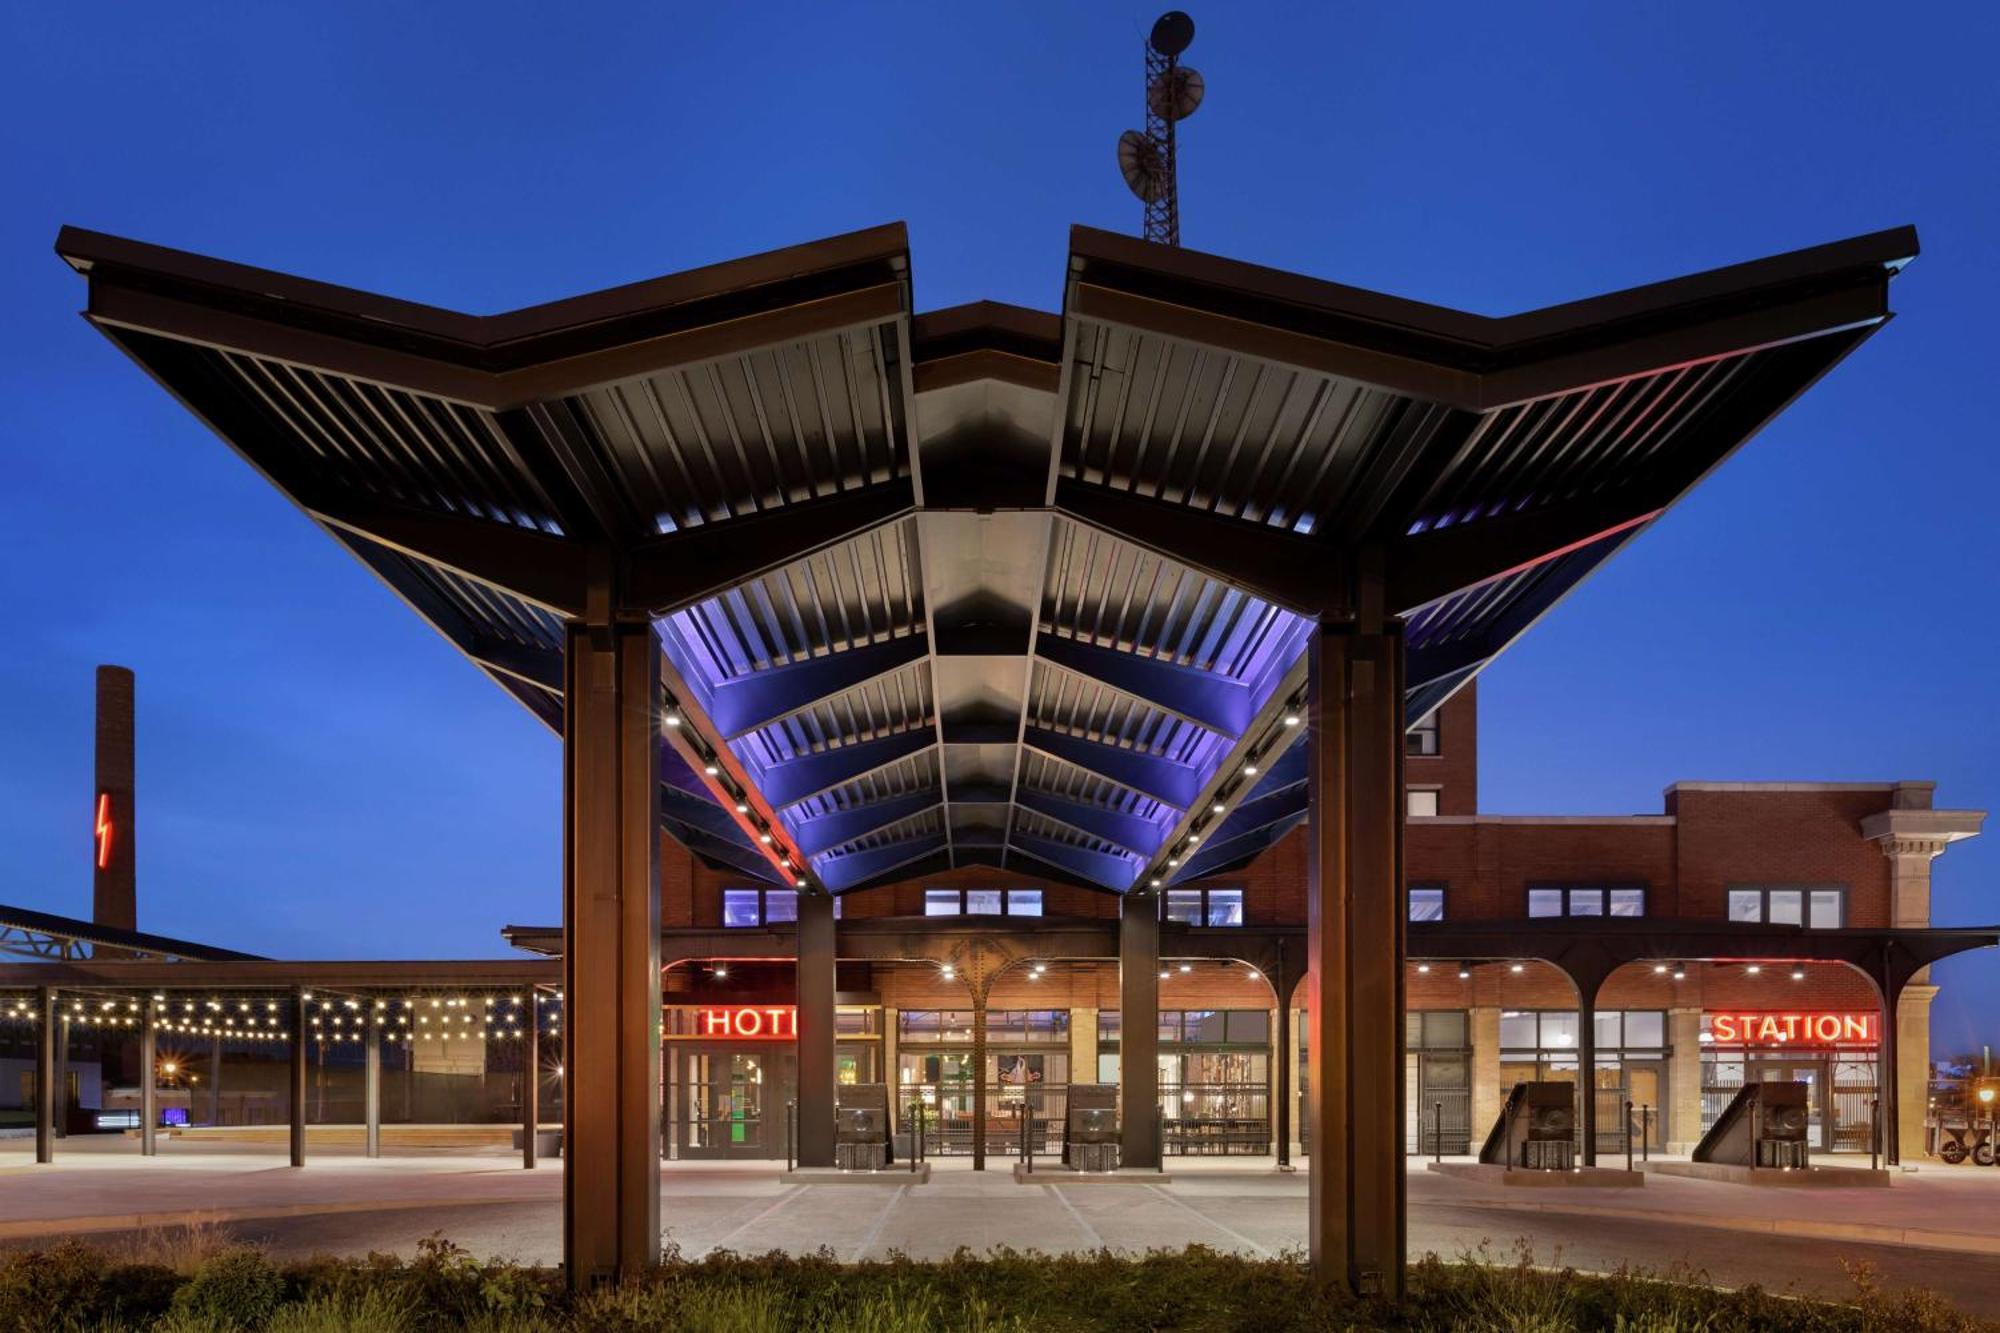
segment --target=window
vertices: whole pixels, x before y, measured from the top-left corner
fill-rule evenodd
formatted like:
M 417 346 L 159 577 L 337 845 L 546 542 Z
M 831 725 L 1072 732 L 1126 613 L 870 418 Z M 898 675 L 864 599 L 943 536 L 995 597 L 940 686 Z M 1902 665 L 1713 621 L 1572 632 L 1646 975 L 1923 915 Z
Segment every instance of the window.
M 798 893 L 794 890 L 724 889 L 722 906 L 722 925 L 726 928 L 753 928 L 768 924 L 796 922 L 798 915 Z M 836 920 L 840 915 L 840 901 L 836 897 L 833 904 Z
M 1239 888 L 1212 888 L 1208 889 L 1169 889 L 1162 900 L 1162 916 L 1164 920 L 1195 926 L 1220 927 L 1241 927 L 1244 923 L 1244 891 Z
M 1438 806 L 1440 793 L 1437 788 L 1411 789 L 1406 792 L 1406 817 L 1436 817 L 1439 812 Z
M 1462 1050 L 1470 1048 L 1466 1011 L 1460 1010 L 1438 1011 L 1413 1011 L 1406 1013 L 1406 1047 L 1410 1050 Z
M 989 915 L 1039 916 L 1043 915 L 1043 891 L 1039 889 L 1027 890 L 1006 889 L 934 889 L 925 889 L 924 916 Z
M 1440 738 L 1438 712 L 1434 709 L 1406 732 L 1406 755 L 1420 757 L 1437 756 L 1440 752 Z
M 1619 888 L 1579 887 L 1557 888 L 1542 887 L 1528 889 L 1528 915 L 1532 918 L 1555 917 L 1612 917 L 1635 918 L 1645 916 L 1645 889 L 1638 887 Z
M 1845 925 L 1845 888 L 1758 887 L 1729 889 L 1727 895 L 1727 919 L 1738 923 L 1801 925 L 1814 929 L 1838 929 Z
M 1414 922 L 1441 921 L 1445 919 L 1445 886 L 1441 885 L 1411 886 L 1408 892 L 1409 920 Z
M 1500 1024 L 1500 1047 L 1507 1051 L 1573 1052 L 1577 1048 L 1580 1034 L 1579 1014 L 1575 1011 L 1507 1011 L 1502 1012 Z M 1665 1047 L 1665 1014 L 1661 1011 L 1630 1011 L 1602 1010 L 1594 1015 L 1593 1036 L 1599 1055 L 1620 1050 L 1657 1050 Z

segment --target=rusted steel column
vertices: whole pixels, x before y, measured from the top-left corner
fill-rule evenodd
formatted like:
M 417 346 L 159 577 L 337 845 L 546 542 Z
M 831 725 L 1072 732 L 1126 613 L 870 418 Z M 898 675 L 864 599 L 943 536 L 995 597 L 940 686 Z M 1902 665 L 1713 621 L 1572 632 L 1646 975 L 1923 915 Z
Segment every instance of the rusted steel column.
M 1160 896 L 1155 892 L 1134 890 L 1121 900 L 1119 937 L 1120 957 L 1119 1079 L 1120 1083 L 1120 1167 L 1158 1169 L 1162 1164 L 1158 1079 L 1158 1004 L 1160 957 Z
M 531 984 L 526 994 L 527 1021 L 522 1062 L 522 1122 L 523 1136 L 522 1167 L 532 1171 L 538 1164 L 537 1135 L 539 1131 L 539 1083 L 540 1049 L 539 1016 L 539 990 Z
M 1267 977 L 1278 997 L 1275 1013 L 1272 1083 L 1274 1091 L 1273 1121 L 1276 1164 L 1279 1169 L 1289 1169 L 1293 1088 L 1291 1083 L 1290 1048 L 1295 1040 L 1292 1030 L 1289 997 L 1290 976 L 1288 968 L 1281 966 Z
M 291 1167 L 301 1168 L 305 1165 L 306 1127 L 306 1106 L 308 1079 L 307 1050 L 308 1028 L 306 991 L 294 990 L 292 997 L 292 1026 L 289 1045 L 290 1064 L 289 1077 L 289 1153 Z
M 42 988 L 37 995 L 38 1019 L 35 1078 L 35 1121 L 36 1163 L 51 1164 L 54 1158 L 55 1123 L 58 1105 L 57 1088 L 58 992 L 52 988 Z
M 371 1159 L 380 1157 L 381 1121 L 381 1013 L 379 1000 L 369 1000 L 365 1018 L 364 1039 L 364 1155 Z
M 1878 1104 L 1879 1134 L 1884 1153 L 1884 1167 L 1894 1168 L 1900 1166 L 1899 1061 L 1898 1003 L 1903 981 L 1896 976 L 1890 945 L 1885 942 L 1877 982 L 1881 998 L 1880 1036 L 1878 1042 Z
M 140 1063 L 141 1123 L 140 1146 L 142 1156 L 154 1156 L 157 1152 L 158 1091 L 157 1086 L 157 1023 L 159 1003 L 149 998 L 142 1014 Z
M 836 999 L 836 932 L 832 898 L 826 894 L 801 892 L 798 900 L 796 984 L 798 1166 L 830 1168 L 835 1165 Z
M 1406 909 L 1403 887 L 1403 695 L 1401 626 L 1378 620 L 1378 632 L 1358 633 L 1346 626 L 1322 626 L 1309 647 L 1309 836 L 1308 905 L 1309 1089 L 1314 1140 L 1310 1161 L 1309 1246 L 1315 1272 L 1324 1282 L 1342 1281 L 1361 1294 L 1401 1295 L 1405 1241 L 1403 973 Z
M 1597 984 L 1595 977 L 1574 977 L 1578 998 L 1578 1075 L 1579 1121 L 1582 1144 L 1582 1165 L 1589 1167 L 1596 1166 L 1598 1125 L 1595 1074 L 1595 1011 Z
M 570 1287 L 585 1290 L 656 1264 L 660 1245 L 660 1101 L 659 831 L 660 664 L 658 641 L 649 623 L 572 624 L 566 634 L 565 723 L 564 1256 Z

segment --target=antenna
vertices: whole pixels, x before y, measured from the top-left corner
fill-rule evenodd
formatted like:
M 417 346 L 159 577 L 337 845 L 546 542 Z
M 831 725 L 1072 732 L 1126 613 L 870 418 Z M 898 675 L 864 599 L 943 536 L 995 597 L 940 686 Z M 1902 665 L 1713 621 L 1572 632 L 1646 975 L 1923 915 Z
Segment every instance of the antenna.
M 1179 65 L 1178 59 L 1194 39 L 1194 22 L 1184 11 L 1168 11 L 1155 22 L 1144 47 L 1145 77 L 1145 131 L 1126 130 L 1118 141 L 1118 162 L 1127 186 L 1144 204 L 1142 235 L 1145 240 L 1175 246 L 1181 242 L 1177 182 L 1176 124 L 1199 108 L 1206 87 L 1197 70 Z

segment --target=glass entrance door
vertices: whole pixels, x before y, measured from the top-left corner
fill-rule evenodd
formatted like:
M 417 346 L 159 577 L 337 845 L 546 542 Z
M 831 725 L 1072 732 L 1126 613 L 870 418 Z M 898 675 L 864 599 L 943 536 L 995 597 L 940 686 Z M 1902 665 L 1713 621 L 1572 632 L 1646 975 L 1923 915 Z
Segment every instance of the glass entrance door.
M 673 1105 L 674 1156 L 685 1158 L 768 1158 L 783 1155 L 784 1075 L 777 1052 L 682 1048 L 677 1051 Z

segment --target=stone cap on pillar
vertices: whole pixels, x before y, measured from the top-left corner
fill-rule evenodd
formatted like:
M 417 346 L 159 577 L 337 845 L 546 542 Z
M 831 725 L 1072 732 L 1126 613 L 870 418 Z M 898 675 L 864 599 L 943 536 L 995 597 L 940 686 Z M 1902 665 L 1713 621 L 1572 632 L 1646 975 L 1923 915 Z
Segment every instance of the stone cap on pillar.
M 1987 812 L 1978 810 L 1941 810 L 1897 806 L 1865 817 L 1860 825 L 1864 839 L 1877 841 L 1885 855 L 1921 855 L 1935 858 L 1952 843 L 1978 836 Z

